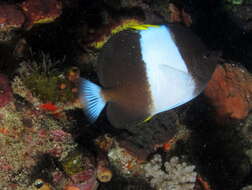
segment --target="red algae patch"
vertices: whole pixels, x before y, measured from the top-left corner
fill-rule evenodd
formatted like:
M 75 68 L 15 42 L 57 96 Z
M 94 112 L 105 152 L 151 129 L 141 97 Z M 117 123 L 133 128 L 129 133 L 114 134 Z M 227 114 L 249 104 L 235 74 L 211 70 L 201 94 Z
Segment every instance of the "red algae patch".
M 218 118 L 223 119 L 228 117 L 234 119 L 244 119 L 248 114 L 252 107 L 252 75 L 246 70 L 242 68 L 228 64 L 218 65 L 205 91 L 205 94 L 209 99 L 211 103 L 214 107 Z

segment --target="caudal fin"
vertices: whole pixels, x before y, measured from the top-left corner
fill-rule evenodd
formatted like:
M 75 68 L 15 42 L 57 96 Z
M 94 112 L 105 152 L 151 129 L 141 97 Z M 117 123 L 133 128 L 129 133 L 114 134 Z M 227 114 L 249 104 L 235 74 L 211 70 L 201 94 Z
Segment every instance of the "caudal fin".
M 94 123 L 97 119 L 104 107 L 106 103 L 101 95 L 101 87 L 90 81 L 85 79 L 81 79 L 80 88 L 80 98 L 84 105 L 84 110 L 86 115 L 89 119 L 91 123 Z

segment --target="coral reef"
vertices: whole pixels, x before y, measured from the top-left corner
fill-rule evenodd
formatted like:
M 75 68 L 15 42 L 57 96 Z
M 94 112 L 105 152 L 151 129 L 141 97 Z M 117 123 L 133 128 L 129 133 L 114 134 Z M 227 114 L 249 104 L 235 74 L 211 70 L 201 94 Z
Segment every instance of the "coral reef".
M 62 7 L 61 2 L 57 0 L 25 0 L 20 6 L 27 18 L 29 25 L 31 26 L 34 24 L 42 23 L 46 23 L 54 21 L 55 19 L 61 15 L 61 11 Z
M 2 4 L 1 6 L 0 4 L 0 26 L 1 24 L 0 31 L 0 41 L 8 41 L 12 39 L 15 35 L 15 34 L 13 31 L 18 29 L 21 28 L 25 21 L 25 17 L 22 11 L 15 5 Z
M 101 151 L 100 150 L 99 156 L 98 154 L 96 161 L 97 159 L 97 179 L 101 182 L 106 183 L 110 181 L 111 181 L 113 175 L 111 170 L 110 167 L 109 161 L 107 156 L 105 152 Z
M 218 65 L 205 91 L 205 95 L 209 98 L 212 104 L 216 108 L 217 119 L 222 120 L 226 118 L 241 119 L 245 119 L 252 107 L 252 75 L 246 69 L 230 64 L 225 64 L 223 65 Z
M 0 108 L 3 107 L 12 101 L 13 97 L 12 95 L 12 91 L 8 80 L 6 76 L 2 74 L 0 74 Z
M 20 28 L 25 21 L 25 18 L 21 10 L 15 5 L 2 4 L 0 7 L 0 14 L 1 16 L 0 21 L 1 27 L 1 31 L 6 30 L 6 31 L 15 28 Z
M 72 102 L 77 101 L 78 93 L 78 81 L 79 75 L 74 76 L 70 76 L 71 71 L 67 71 L 66 76 L 61 72 L 57 71 L 56 67 L 61 61 L 52 61 L 48 55 L 41 53 L 36 60 L 31 60 L 25 61 L 20 64 L 21 66 L 18 71 L 19 71 L 19 76 L 20 80 L 18 79 L 18 75 L 14 81 L 24 84 L 17 84 L 13 86 L 15 90 L 20 91 L 20 87 L 24 85 L 26 90 L 22 90 L 25 92 L 28 92 L 27 88 L 31 90 L 31 95 L 23 94 L 22 92 L 18 92 L 21 96 L 31 100 L 30 95 L 38 99 L 34 101 L 35 105 L 44 103 L 41 108 L 43 109 L 47 109 L 50 111 L 55 111 L 60 108 L 58 108 L 52 104 L 57 104 L 58 106 L 62 103 Z
M 132 155 L 126 150 L 123 148 L 119 146 L 117 142 L 116 141 L 114 145 L 108 152 L 108 157 L 111 164 L 117 171 L 115 171 L 121 174 L 119 175 L 128 176 L 136 175 L 140 172 L 141 168 L 139 164 L 143 162 Z
M 44 154 L 47 154 L 60 160 L 64 158 L 70 151 L 76 147 L 76 145 L 73 141 L 70 134 L 65 132 L 58 132 L 62 130 L 62 126 L 68 128 L 69 124 L 67 121 L 61 122 L 55 120 L 46 115 L 44 115 L 39 111 L 22 101 L 14 105 L 13 103 L 1 108 L 1 123 L 3 124 L 1 128 L 1 142 L 0 140 L 1 148 L 1 169 L 0 176 L 3 180 L 0 185 L 2 189 L 9 188 L 11 184 L 14 184 L 25 189 L 31 182 L 29 176 L 36 165 Z
M 0 41 L 3 42 L 12 40 L 16 35 L 16 33 L 15 33 L 18 29 L 22 27 L 25 21 L 25 17 L 23 13 L 18 7 L 19 6 L 8 4 L 1 4 L 0 7 Z
M 44 23 L 48 23 L 53 21 L 61 15 L 62 11 L 62 6 L 60 1 L 56 0 L 45 1 L 41 0 L 27 0 L 19 4 L 15 4 L 1 3 L 0 8 L 0 41 L 9 41 L 15 38 L 17 35 L 14 31 L 27 29 L 32 27 L 36 24 Z
M 138 159 L 132 155 L 124 149 L 118 145 L 115 141 L 114 144 L 108 152 L 108 157 L 113 169 L 115 170 L 116 175 L 123 176 L 128 179 L 128 183 L 134 184 L 134 179 L 132 182 L 132 177 L 136 180 L 141 183 L 141 180 L 145 181 L 150 184 L 152 188 L 157 189 L 167 189 L 192 190 L 211 190 L 210 186 L 207 181 L 202 178 L 195 170 L 195 166 L 187 164 L 186 162 L 182 162 L 178 157 L 174 156 L 167 159 L 162 159 L 160 154 L 155 154 L 150 161 L 143 161 Z M 142 184 L 144 188 L 151 189 L 149 186 L 148 188 Z
M 73 127 L 73 123 L 69 122 L 64 116 L 57 119 L 49 115 L 38 109 L 32 104 L 15 93 L 13 101 L 0 108 L 1 117 L 0 134 L 1 138 L 0 143 L 1 147 L 0 152 L 1 156 L 0 161 L 0 178 L 3 180 L 0 184 L 0 189 L 15 189 L 19 190 L 32 189 L 43 189 L 52 190 L 55 186 L 60 189 L 70 189 L 74 187 L 83 190 L 95 190 L 99 184 L 96 179 L 98 173 L 103 176 L 101 172 L 96 172 L 96 168 L 100 169 L 105 160 L 101 159 L 96 166 L 96 160 L 94 156 L 86 151 L 78 152 L 77 145 L 74 141 L 73 136 L 68 131 Z
M 12 81 L 13 95 L 7 79 L 3 74 L 1 79 L 3 89 L 3 93 L 7 93 L 4 98 L 2 107 L 0 107 L 0 134 L 1 138 L 0 143 L 1 147 L 0 152 L 1 156 L 0 167 L 0 177 L 3 181 L 0 184 L 0 189 L 15 189 L 19 190 L 32 189 L 43 189 L 52 190 L 55 186 L 60 189 L 69 188 L 73 186 L 82 190 L 93 190 L 97 188 L 98 184 L 96 177 L 96 162 L 94 156 L 83 152 L 76 154 L 78 145 L 74 141 L 72 134 L 68 132 L 74 127 L 74 122 L 69 121 L 67 117 L 53 114 L 53 110 L 56 106 L 52 104 L 41 104 L 41 101 L 33 95 L 23 83 L 21 79 L 17 77 Z
M 251 190 L 252 158 L 252 118 L 251 111 L 252 107 L 251 48 L 251 0 L 192 1 L 168 0 L 103 0 L 99 1 L 63 0 L 12 0 L 0 4 L 0 79 L 0 189 L 9 190 L 124 190 L 133 189 L 137 190 L 168 189 L 197 190 L 236 189 Z M 159 114 L 146 123 L 117 129 L 107 122 L 105 114 L 102 114 L 97 123 L 89 124 L 82 111 L 83 106 L 78 99 L 79 77 L 85 77 L 97 82 L 96 67 L 100 49 L 110 37 L 120 31 L 142 23 L 156 24 L 169 22 L 182 24 L 192 29 L 206 44 L 209 49 L 222 52 L 222 56 L 214 74 L 204 93 L 186 105 L 170 111 Z
M 71 181 L 66 185 L 66 189 L 70 189 L 70 187 L 80 188 L 82 190 L 86 190 L 91 189 L 91 190 L 95 189 L 98 185 L 98 183 L 96 179 L 96 170 L 94 161 L 94 157 L 90 154 L 81 153 L 77 151 L 70 153 L 62 162 L 63 167 L 66 174 L 70 177 Z
M 181 162 L 178 157 L 172 157 L 169 162 L 165 162 L 164 165 L 165 170 L 164 172 L 161 168 L 163 167 L 162 160 L 160 155 L 156 154 L 151 161 L 143 166 L 145 173 L 145 177 L 150 178 L 150 181 L 151 185 L 157 189 L 164 190 L 174 189 L 175 190 L 193 190 L 196 182 L 196 179 L 197 173 L 194 171 L 195 167 L 194 165 L 189 165 L 184 162 Z

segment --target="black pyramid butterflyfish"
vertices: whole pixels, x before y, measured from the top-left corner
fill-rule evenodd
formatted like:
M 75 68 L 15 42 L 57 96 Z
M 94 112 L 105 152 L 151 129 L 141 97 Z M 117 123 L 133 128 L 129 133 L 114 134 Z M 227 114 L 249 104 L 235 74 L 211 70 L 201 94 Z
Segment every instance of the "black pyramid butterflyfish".
M 117 126 L 139 123 L 149 117 L 161 112 L 172 109 L 185 103 L 191 100 L 201 93 L 210 79 L 215 67 L 215 62 L 212 56 L 208 56 L 209 52 L 199 38 L 191 31 L 181 25 L 175 24 L 167 25 L 142 25 L 133 27 L 130 29 L 124 30 L 112 36 L 102 48 L 98 57 L 97 72 L 100 86 L 86 79 L 81 78 L 80 97 L 84 105 L 84 111 L 92 123 L 96 120 L 106 105 L 106 112 L 108 119 L 112 125 Z

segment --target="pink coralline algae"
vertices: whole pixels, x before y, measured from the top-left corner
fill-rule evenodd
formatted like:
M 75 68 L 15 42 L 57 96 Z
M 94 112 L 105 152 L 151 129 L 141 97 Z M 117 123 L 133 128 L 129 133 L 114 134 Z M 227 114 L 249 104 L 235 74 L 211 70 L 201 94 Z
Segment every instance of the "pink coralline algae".
M 60 171 L 56 171 L 52 173 L 53 181 L 56 185 L 58 183 L 64 178 L 64 174 Z
M 78 184 L 71 185 L 67 185 L 64 189 L 65 190 L 96 190 L 98 186 L 98 183 L 96 179 L 94 178 L 96 177 L 93 177 L 89 179 L 82 183 Z
M 49 133 L 52 133 L 50 134 L 52 137 L 54 141 L 61 142 L 65 141 L 66 139 L 71 137 L 71 134 L 68 133 L 63 131 L 64 130 L 57 129 L 59 130 L 53 130 Z
M 79 190 L 96 190 L 98 186 L 98 183 L 96 179 L 95 178 L 91 178 L 85 183 L 83 183 L 77 186 L 81 189 Z
M 94 156 L 88 152 L 83 153 L 85 154 L 75 151 L 68 155 L 62 163 L 64 170 L 64 172 L 68 175 L 71 180 L 70 180 L 65 184 L 64 189 L 65 190 L 71 190 L 75 189 L 82 190 L 95 190 L 98 185 L 98 181 L 96 180 L 97 176 L 97 172 L 95 164 Z
M 12 101 L 13 97 L 12 95 L 12 91 L 8 80 L 6 76 L 2 74 L 0 74 L 0 108 L 3 107 Z
M 73 175 L 72 177 L 71 175 L 71 179 L 73 183 L 74 184 L 69 184 L 65 186 L 64 190 L 76 190 L 74 189 L 83 190 L 95 190 L 98 186 L 99 185 L 96 179 L 95 172 L 96 171 L 92 169 L 88 169 Z
M 94 176 L 94 172 L 95 173 L 93 169 L 88 169 L 86 170 L 85 170 L 71 176 L 71 180 L 72 179 L 74 183 L 81 183 L 86 181 L 90 179 Z

